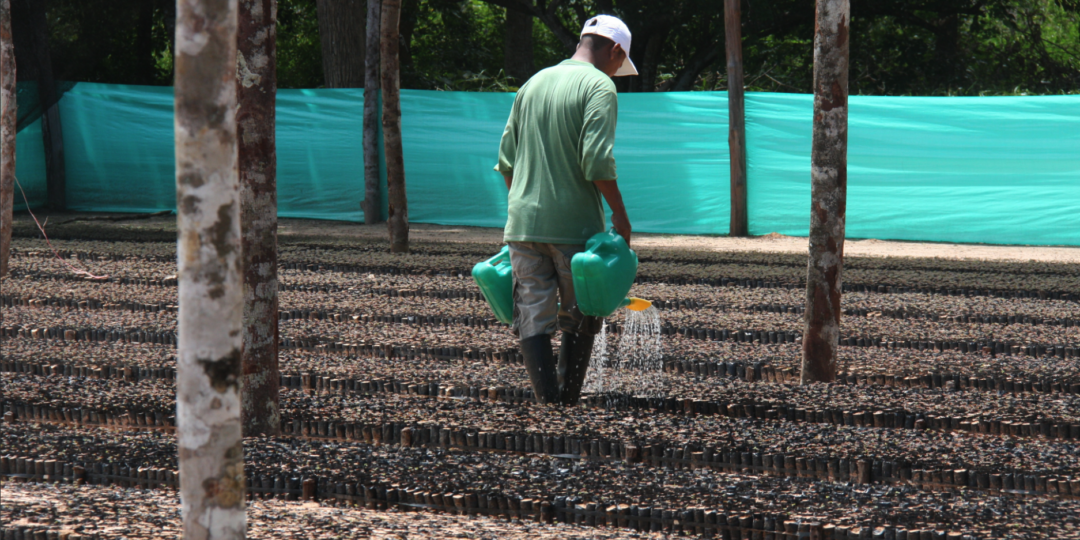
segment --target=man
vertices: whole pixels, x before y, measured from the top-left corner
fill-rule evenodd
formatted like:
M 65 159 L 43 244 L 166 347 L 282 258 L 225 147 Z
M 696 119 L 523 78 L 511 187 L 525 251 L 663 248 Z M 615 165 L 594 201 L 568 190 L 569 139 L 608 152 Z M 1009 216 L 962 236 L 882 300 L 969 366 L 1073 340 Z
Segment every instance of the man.
M 612 226 L 629 244 L 631 228 L 616 181 L 616 171 L 613 150 L 617 111 L 616 89 L 610 77 L 638 74 L 629 57 L 631 35 L 624 22 L 612 16 L 599 15 L 586 22 L 573 58 L 537 73 L 519 90 L 500 144 L 499 161 L 495 169 L 502 173 L 509 191 L 508 219 L 503 238 L 509 245 L 514 282 L 514 332 L 520 339 L 520 348 L 535 395 L 541 403 L 576 404 L 580 398 L 594 341 L 603 321 L 581 314 L 575 299 L 570 263 L 573 255 L 584 250 L 587 239 L 606 229 L 601 195 L 612 210 Z M 562 344 L 556 364 L 550 341 L 557 328 L 562 330 Z

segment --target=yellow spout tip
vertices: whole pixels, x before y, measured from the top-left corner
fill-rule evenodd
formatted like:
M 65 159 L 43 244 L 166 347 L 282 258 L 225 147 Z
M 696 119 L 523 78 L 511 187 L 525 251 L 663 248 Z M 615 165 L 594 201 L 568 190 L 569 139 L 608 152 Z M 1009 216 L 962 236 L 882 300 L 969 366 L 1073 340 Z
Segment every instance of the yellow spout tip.
M 652 303 L 653 302 L 643 299 L 631 297 L 630 302 L 626 307 L 633 311 L 643 311 L 651 307 Z

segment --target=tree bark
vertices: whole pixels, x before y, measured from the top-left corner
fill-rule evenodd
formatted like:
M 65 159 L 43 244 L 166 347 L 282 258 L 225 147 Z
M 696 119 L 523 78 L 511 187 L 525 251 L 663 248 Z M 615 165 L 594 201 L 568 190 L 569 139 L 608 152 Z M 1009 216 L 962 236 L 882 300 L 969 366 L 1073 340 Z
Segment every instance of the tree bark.
M 379 104 L 380 72 L 381 0 L 367 0 L 366 47 L 366 57 L 363 120 L 363 138 L 365 193 L 362 210 L 366 224 L 372 225 L 383 221 L 380 185 L 381 180 L 379 142 L 381 118 Z
M 522 84 L 534 74 L 533 47 L 533 25 L 534 17 L 530 14 L 508 9 L 506 13 L 506 18 L 504 42 L 504 69 L 506 74 L 512 77 Z
M 246 436 L 261 434 L 278 435 L 280 431 L 278 341 L 277 222 L 275 112 L 276 88 L 276 30 L 277 0 L 241 0 L 238 21 L 237 118 L 238 164 L 241 199 L 241 229 L 243 236 L 244 307 L 242 408 L 243 430 Z
M 240 197 L 237 167 L 236 86 L 237 54 L 237 0 L 178 0 L 175 70 L 175 141 L 177 186 L 179 306 L 178 323 L 177 421 L 183 532 L 184 539 L 240 539 L 245 537 L 245 490 L 241 414 L 241 353 L 243 342 L 243 292 Z
M 675 77 L 667 81 L 660 89 L 662 91 L 691 91 L 695 82 L 702 70 L 709 66 L 720 54 L 720 44 L 717 42 L 703 44 L 688 61 L 686 67 Z
M 10 0 L 0 0 L 0 277 L 7 275 L 12 232 L 14 181 L 15 172 L 17 120 L 16 83 L 16 68 L 12 36 Z
M 809 253 L 801 383 L 820 381 L 827 382 L 835 379 L 841 314 L 841 290 L 846 208 L 846 171 L 848 73 L 849 47 L 848 41 L 849 0 L 817 0 L 814 52 L 814 109 L 811 165 L 812 203 L 809 237 Z
M 361 29 L 365 28 L 367 4 L 366 0 L 317 0 L 317 9 L 325 85 L 329 88 L 362 88 L 365 83 L 365 36 Z
M 573 54 L 580 36 L 574 31 L 565 26 L 559 16 L 559 9 L 565 5 L 565 0 L 553 0 L 545 2 L 539 2 L 535 0 L 483 0 L 487 3 L 505 8 L 509 11 L 514 10 L 530 14 L 545 24 L 569 54 Z M 581 25 L 586 21 L 582 20 Z
M 725 0 L 725 26 L 728 84 L 729 125 L 730 181 L 730 213 L 729 236 L 741 237 L 748 235 L 748 220 L 746 174 L 744 80 L 741 41 L 741 0 Z
M 634 80 L 630 91 L 643 92 L 655 92 L 658 66 L 669 31 L 667 27 L 647 35 L 645 39 L 644 52 L 635 63 L 638 67 L 639 75 L 635 77 L 627 77 Z
M 400 15 L 400 0 L 383 0 L 381 16 L 381 48 L 382 52 L 381 75 L 383 104 L 382 119 L 387 175 L 388 217 L 388 226 L 390 241 L 390 252 L 395 253 L 407 253 L 409 249 L 409 230 L 401 132 L 401 114 L 399 94 L 400 79 L 398 55 L 399 45 L 399 36 L 398 27 Z

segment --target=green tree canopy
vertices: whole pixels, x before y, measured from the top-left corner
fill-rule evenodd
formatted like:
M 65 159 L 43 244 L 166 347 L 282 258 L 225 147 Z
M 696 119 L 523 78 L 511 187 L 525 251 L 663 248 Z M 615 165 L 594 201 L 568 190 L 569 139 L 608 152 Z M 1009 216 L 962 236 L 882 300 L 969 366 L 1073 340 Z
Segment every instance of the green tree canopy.
M 537 69 L 559 62 L 571 53 L 580 25 L 594 13 L 612 13 L 625 19 L 634 34 L 632 56 L 643 75 L 618 81 L 620 91 L 721 90 L 726 88 L 723 5 L 720 0 L 404 0 L 402 16 L 402 83 L 404 88 L 485 91 L 512 91 L 519 82 L 503 74 L 505 17 L 508 9 L 533 15 L 533 58 Z M 851 93 L 869 95 L 978 95 L 1075 93 L 1080 86 L 1080 0 L 851 0 Z M 46 1 L 53 61 L 58 80 L 171 85 L 174 3 L 170 0 L 41 0 Z M 802 0 L 743 1 L 744 64 L 748 91 L 811 92 L 814 3 Z M 278 63 L 280 88 L 315 88 L 323 85 L 320 42 L 315 0 L 279 0 Z

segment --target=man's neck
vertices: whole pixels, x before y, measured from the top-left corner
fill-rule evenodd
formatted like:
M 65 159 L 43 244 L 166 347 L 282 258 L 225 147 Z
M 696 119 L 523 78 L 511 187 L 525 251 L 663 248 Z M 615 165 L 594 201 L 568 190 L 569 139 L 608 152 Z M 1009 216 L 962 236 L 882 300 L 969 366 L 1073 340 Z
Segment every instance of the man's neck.
M 585 62 L 593 65 L 595 68 L 600 69 L 600 65 L 597 65 L 596 58 L 591 50 L 587 47 L 579 47 L 571 58 L 571 60 Z

